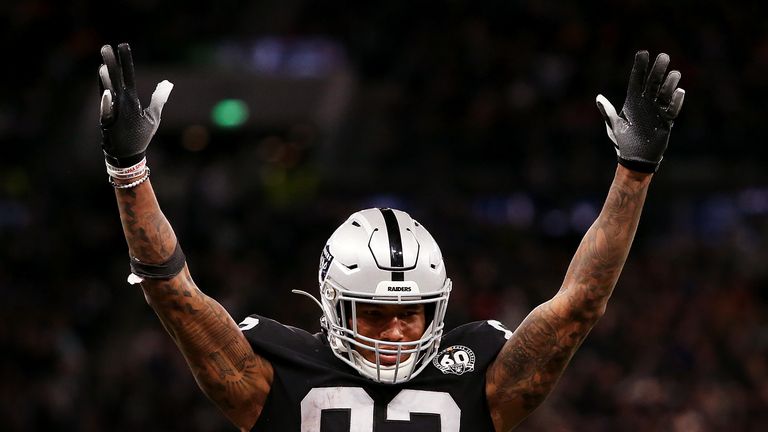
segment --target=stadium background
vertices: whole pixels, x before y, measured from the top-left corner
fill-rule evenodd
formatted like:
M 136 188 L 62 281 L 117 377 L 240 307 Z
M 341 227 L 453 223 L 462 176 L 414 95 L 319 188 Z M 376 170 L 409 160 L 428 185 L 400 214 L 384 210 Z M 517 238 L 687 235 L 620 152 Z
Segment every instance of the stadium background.
M 455 286 L 448 324 L 494 317 L 513 327 L 537 304 L 556 292 L 574 249 L 604 199 L 614 168 L 614 155 L 593 101 L 599 91 L 620 107 L 635 50 L 666 51 L 683 74 L 686 102 L 658 176 L 653 182 L 634 247 L 606 314 L 579 351 L 553 394 L 519 431 L 768 431 L 768 269 L 768 185 L 765 128 L 768 64 L 768 14 L 757 2 L 592 2 L 587 6 L 549 1 L 465 2 L 251 2 L 232 0 L 178 5 L 152 0 L 110 2 L 31 0 L 0 4 L 5 64 L 0 69 L 0 317 L 0 429 L 8 431 L 206 431 L 231 429 L 196 386 L 181 357 L 137 289 L 126 284 L 127 256 L 111 187 L 107 185 L 98 143 L 96 70 L 102 43 L 131 42 L 144 102 L 160 77 L 177 83 L 148 157 L 157 194 L 186 251 L 199 287 L 222 302 L 237 320 L 254 311 L 312 330 L 318 329 L 316 306 L 288 292 L 295 287 L 315 292 L 318 254 L 326 238 L 350 211 L 369 206 L 393 206 L 407 210 L 428 227 L 441 245 Z M 241 99 L 249 109 L 248 121 L 237 127 L 216 126 L 208 116 L 217 100 Z M 237 119 L 237 109 L 219 121 Z

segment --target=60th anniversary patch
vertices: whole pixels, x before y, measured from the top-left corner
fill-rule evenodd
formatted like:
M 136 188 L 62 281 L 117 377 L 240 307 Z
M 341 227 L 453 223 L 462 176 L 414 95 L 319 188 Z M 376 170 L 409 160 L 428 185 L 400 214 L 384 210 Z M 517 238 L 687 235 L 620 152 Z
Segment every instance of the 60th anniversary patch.
M 445 374 L 452 374 L 461 375 L 474 370 L 475 358 L 474 352 L 468 347 L 461 345 L 454 345 L 444 349 L 437 354 L 433 360 L 433 365 L 438 369 Z

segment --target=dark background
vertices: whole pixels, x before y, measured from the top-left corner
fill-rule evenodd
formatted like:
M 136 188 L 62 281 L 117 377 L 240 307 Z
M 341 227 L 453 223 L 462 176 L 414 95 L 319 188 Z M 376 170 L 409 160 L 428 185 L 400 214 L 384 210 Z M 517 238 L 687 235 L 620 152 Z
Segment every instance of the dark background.
M 576 355 L 553 394 L 518 430 L 528 431 L 768 431 L 768 269 L 768 185 L 765 128 L 768 64 L 768 14 L 761 2 L 594 1 L 586 5 L 554 1 L 330 2 L 302 0 L 255 2 L 228 0 L 189 4 L 143 0 L 109 2 L 30 0 L 0 4 L 3 54 L 0 89 L 0 430 L 200 431 L 233 430 L 197 388 L 183 360 L 137 288 L 127 285 L 127 250 L 99 149 L 96 72 L 101 44 L 130 41 L 145 104 L 154 83 L 164 77 L 176 83 L 148 157 L 156 192 L 186 251 L 197 285 L 221 302 L 238 321 L 253 311 L 314 331 L 320 312 L 307 300 L 289 294 L 295 288 L 315 292 L 318 255 L 326 239 L 351 211 L 375 205 L 404 208 L 431 230 L 441 246 L 454 285 L 448 327 L 470 320 L 496 318 L 514 328 L 531 309 L 556 293 L 576 245 L 602 204 L 615 166 L 615 157 L 593 99 L 601 92 L 620 108 L 635 50 L 669 53 L 688 93 L 660 171 L 653 182 L 635 244 L 606 314 Z M 205 100 L 244 97 L 253 114 L 242 128 L 221 129 L 199 114 L 211 109 Z M 197 87 L 184 80 L 195 73 L 206 78 Z M 317 95 L 335 95 L 337 104 L 323 105 Z M 257 46 L 266 57 L 248 57 Z

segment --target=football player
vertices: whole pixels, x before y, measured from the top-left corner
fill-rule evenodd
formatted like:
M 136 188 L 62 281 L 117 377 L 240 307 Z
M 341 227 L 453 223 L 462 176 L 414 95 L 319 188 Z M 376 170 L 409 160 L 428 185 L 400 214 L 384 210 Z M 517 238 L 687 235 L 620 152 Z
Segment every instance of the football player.
M 237 324 L 218 302 L 204 294 L 194 283 L 173 230 L 157 204 L 144 154 L 159 125 L 162 109 L 173 87 L 167 80 L 159 83 L 147 108 L 142 108 L 137 96 L 131 50 L 126 43 L 114 50 L 109 44 L 102 48 L 100 117 L 107 171 L 116 195 L 122 224 L 129 248 L 132 284 L 140 283 L 146 299 L 181 351 L 201 389 L 239 430 L 279 431 L 430 432 L 508 431 L 541 404 L 594 324 L 603 315 L 632 243 L 648 187 L 663 157 L 673 122 L 682 107 L 684 91 L 678 88 L 679 71 L 667 72 L 670 57 L 661 53 L 650 66 L 648 51 L 636 53 L 625 102 L 619 114 L 602 94 L 596 101 L 619 158 L 615 176 L 600 214 L 579 245 L 559 290 L 552 298 L 534 309 L 513 333 L 497 321 L 473 322 L 445 332 L 443 320 L 452 286 L 439 247 L 425 227 L 400 210 L 371 208 L 353 214 L 335 231 L 322 250 L 318 277 L 322 332 L 314 335 L 255 314 Z

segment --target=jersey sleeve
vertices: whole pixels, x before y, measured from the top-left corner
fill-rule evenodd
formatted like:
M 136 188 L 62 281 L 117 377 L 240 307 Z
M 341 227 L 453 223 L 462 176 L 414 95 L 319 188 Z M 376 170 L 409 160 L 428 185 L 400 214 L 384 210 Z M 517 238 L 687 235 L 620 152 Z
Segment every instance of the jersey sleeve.
M 451 372 L 451 368 L 455 368 L 461 366 L 451 361 L 457 359 L 456 352 L 464 350 L 468 354 L 473 369 L 484 372 L 494 360 L 505 343 L 513 333 L 497 320 L 487 320 L 468 323 L 451 330 L 444 336 L 440 351 L 433 362 L 435 367 L 444 373 Z
M 241 330 L 256 353 L 271 361 L 296 360 L 305 357 L 310 357 L 319 350 L 319 345 L 323 344 L 320 338 L 302 329 L 282 324 L 274 320 L 257 315 L 252 315 L 245 318 L 239 325 Z

